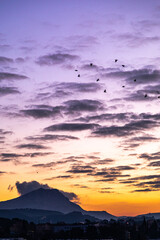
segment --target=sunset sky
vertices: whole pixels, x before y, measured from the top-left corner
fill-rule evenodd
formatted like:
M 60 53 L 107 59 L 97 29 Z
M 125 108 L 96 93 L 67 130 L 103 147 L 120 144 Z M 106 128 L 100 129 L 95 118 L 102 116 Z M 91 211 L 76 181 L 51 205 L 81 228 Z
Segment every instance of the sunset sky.
M 24 182 L 29 183 L 33 181 L 67 192 L 76 194 L 71 200 L 76 202 L 86 210 L 104 210 L 114 215 L 134 215 L 151 212 L 160 212 L 160 68 L 160 0 L 153 0 L 54 0 L 0 0 L 0 163 L 0 201 L 11 199 L 19 196 L 18 187 Z

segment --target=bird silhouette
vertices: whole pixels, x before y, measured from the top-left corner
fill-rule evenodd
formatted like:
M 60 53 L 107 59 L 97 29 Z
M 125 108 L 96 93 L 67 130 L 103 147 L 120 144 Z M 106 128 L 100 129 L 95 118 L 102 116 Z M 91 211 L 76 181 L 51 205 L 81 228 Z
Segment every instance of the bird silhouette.
M 75 71 L 78 71 L 76 68 Z
M 160 91 L 155 91 L 159 96 L 156 97 L 159 98 L 160 98 L 160 92 Z M 144 98 L 147 98 L 149 96 L 146 94 L 144 94 Z M 127 66 L 123 64 L 121 65 L 123 68 Z M 101 80 L 98 78 L 95 80 L 98 82 Z M 107 93 L 107 91 L 108 90 L 104 89 L 104 93 Z M 118 62 L 118 59 L 113 60 L 116 62 L 114 63 Z M 93 63 L 88 64 L 92 67 L 93 65 Z M 132 80 L 135 82 L 138 80 L 136 79 Z M 125 88 L 125 85 L 122 85 L 122 88 Z M 76 73 L 78 70 L 79 69 L 75 69 Z M 80 77 L 80 74 L 78 74 L 78 77 Z M 38 172 L 37 171 L 37 173 L 38 173 Z

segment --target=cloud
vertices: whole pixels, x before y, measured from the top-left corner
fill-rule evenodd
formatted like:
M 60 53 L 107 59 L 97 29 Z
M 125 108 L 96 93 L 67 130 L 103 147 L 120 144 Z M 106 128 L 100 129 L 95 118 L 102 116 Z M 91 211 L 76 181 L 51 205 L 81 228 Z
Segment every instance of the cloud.
M 145 187 L 150 188 L 150 190 L 155 191 L 156 191 L 160 190 L 160 179 L 158 178 L 157 182 L 155 179 L 154 181 L 142 182 L 135 184 L 133 185 L 138 187 L 142 188 L 140 187 L 147 188 Z
M 80 138 L 69 135 L 58 135 L 44 134 L 46 135 L 41 135 L 37 136 L 33 137 L 35 136 L 26 137 L 26 140 L 41 141 L 62 141 L 73 140 L 77 140 Z
M 60 175 L 58 176 L 57 176 L 49 178 L 44 179 L 44 180 L 49 181 L 55 179 L 65 179 L 72 178 L 72 176 L 70 175 Z
M 139 155 L 139 158 L 141 158 L 149 161 L 154 160 L 160 160 L 160 152 L 157 152 L 153 153 L 147 154 L 149 153 L 143 153 Z
M 103 168 L 99 169 L 95 169 L 96 171 L 90 174 L 87 175 L 93 176 L 99 178 L 95 181 L 98 182 L 108 182 L 121 181 L 117 179 L 122 178 L 130 177 L 130 174 L 126 173 L 128 174 L 123 174 L 124 171 L 131 171 L 136 169 L 135 167 L 127 166 L 115 166 L 117 167 Z
M 52 189 L 46 184 L 40 184 L 39 182 L 35 181 L 27 182 L 25 181 L 21 183 L 18 181 L 17 181 L 15 185 L 19 194 L 22 195 L 23 195 L 30 192 L 40 188 L 48 189 Z
M 153 175 L 147 175 L 135 177 L 130 178 L 126 180 L 121 180 L 118 182 L 125 184 L 129 184 L 129 186 L 137 187 L 141 189 L 136 189 L 133 191 L 131 192 L 145 192 L 156 191 L 160 190 L 160 175 L 156 174 Z M 145 181 L 147 180 L 153 180 L 151 181 Z
M 38 119 L 39 118 L 48 118 L 60 115 L 61 117 L 62 113 L 69 115 L 70 114 L 74 114 L 78 113 L 79 114 L 82 112 L 92 112 L 104 109 L 103 104 L 102 102 L 95 100 L 84 99 L 82 100 L 71 100 L 64 102 L 61 106 L 57 106 L 53 107 L 46 105 L 33 105 L 31 109 L 21 110 L 21 113 L 23 113 L 25 117 L 26 116 L 31 116 Z
M 147 33 L 150 32 L 155 28 L 159 27 L 160 22 L 159 21 L 158 19 L 155 20 L 151 19 L 153 20 L 149 19 L 142 19 L 144 20 L 135 21 L 131 23 L 133 28 L 137 31 L 142 32 L 146 31 L 145 32 Z
M 105 190 L 101 190 L 98 192 L 104 194 L 109 193 L 116 193 L 113 191 Z
M 29 116 L 35 118 L 35 119 L 44 118 L 54 117 L 55 116 L 60 115 L 61 111 L 61 107 L 53 107 L 46 105 L 36 105 L 35 107 L 34 105 L 32 109 L 21 110 L 20 112 L 23 113 L 24 116 Z
M 79 120 L 83 122 L 98 121 L 96 122 L 108 121 L 123 122 L 128 121 L 132 119 L 133 120 L 137 119 L 139 117 L 136 114 L 128 112 L 128 113 L 126 112 L 124 113 L 107 113 L 92 115 L 94 116 L 81 117 L 75 120 L 77 121 Z
M 146 119 L 149 120 L 147 119 L 154 120 L 160 120 L 160 114 L 158 113 L 154 114 L 146 113 L 141 113 L 140 116 L 141 117 L 144 119 Z
M 57 165 L 57 162 L 48 162 L 50 163 L 40 164 L 33 164 L 32 167 L 45 168 L 51 168 L 53 166 Z
M 143 89 L 135 90 L 134 88 L 134 92 L 129 92 L 126 97 L 123 98 L 123 100 L 130 101 L 135 101 L 133 102 L 140 101 L 148 101 L 157 100 L 158 102 L 158 98 L 160 94 L 160 91 L 157 89 L 160 89 L 160 85 L 159 84 L 155 84 L 154 79 L 154 78 L 152 79 L 152 76 L 151 79 L 152 80 L 153 80 L 151 83 L 147 84 L 147 81 L 146 84 L 148 85 L 143 85 L 142 88 Z M 136 80 L 136 84 L 132 79 L 129 84 L 132 83 L 130 84 L 134 83 L 135 87 L 137 87 L 137 84 L 141 83 L 141 81 Z M 144 94 L 147 94 L 147 98 L 143 97 L 146 95 Z M 146 79 L 148 82 L 147 78 Z M 155 80 L 156 82 L 156 77 Z M 150 85 L 153 84 L 155 85 Z
M 9 185 L 8 188 L 9 191 L 11 192 L 13 190 L 14 186 Z
M 85 100 L 71 100 L 64 102 L 65 110 L 67 113 L 68 114 L 74 114 L 76 112 L 94 112 L 100 110 L 104 110 L 104 108 L 102 102 L 95 100 L 83 99 Z
M 9 135 L 13 133 L 12 131 L 8 131 L 1 129 L 0 130 L 0 143 L 2 143 L 3 144 L 6 137 L 6 135 L 8 135 L 9 133 Z M 0 155 L 1 155 L 1 154 L 0 153 Z
M 155 191 L 152 189 L 146 188 L 144 189 L 137 189 L 131 192 L 146 192 Z
M 26 58 L 19 57 L 15 59 L 15 62 L 18 63 L 23 63 L 28 59 Z
M 75 131 L 81 131 L 94 129 L 96 127 L 100 125 L 96 124 L 92 124 L 76 123 L 60 123 L 62 124 L 58 124 L 52 125 L 44 129 L 44 131 L 72 131 L 70 132 Z
M 158 82 L 160 78 L 160 71 L 155 69 L 145 68 L 141 68 L 143 69 L 137 69 L 124 71 L 120 70 L 117 71 L 117 70 L 105 73 L 105 72 L 100 75 L 105 78 L 110 78 L 121 79 L 125 80 L 126 84 L 133 85 L 137 84 L 136 85 L 136 86 L 142 84 L 142 85 L 151 84 Z M 136 79 L 136 83 L 135 84 L 134 79 Z
M 137 31 L 133 33 L 124 33 L 117 35 L 119 34 L 117 34 L 111 36 L 125 43 L 125 46 L 128 45 L 128 47 L 138 47 L 148 44 L 154 44 L 155 42 L 159 42 L 160 38 L 160 37 L 155 35 L 155 36 L 144 35 L 141 30 L 141 32 L 139 31 Z
M 12 46 L 5 44 L 0 44 L 0 50 L 2 51 L 6 51 L 12 48 L 10 47 Z
M 75 92 L 87 92 L 85 93 L 90 92 L 96 92 L 101 89 L 101 86 L 99 84 L 95 83 L 85 83 L 69 82 L 64 82 L 57 84 L 56 87 L 57 92 L 58 90 L 62 90 L 66 89 L 70 91 L 71 91 L 72 95 Z
M 56 112 L 56 114 L 52 111 L 44 109 L 30 109 L 26 110 L 21 110 L 21 111 L 24 115 L 25 116 L 30 116 L 36 118 L 36 119 L 43 118 L 53 117 L 53 116 L 58 114 Z
M 93 93 L 98 91 L 102 88 L 101 85 L 100 85 L 96 83 L 87 83 L 69 82 L 63 82 L 59 83 L 55 83 L 46 87 L 42 88 L 38 94 L 37 93 L 36 99 L 45 100 L 45 99 L 58 98 L 62 98 L 67 97 L 74 94 L 81 93 L 86 93 L 90 92 Z
M 35 152 L 26 154 L 28 156 L 32 158 L 37 157 L 41 156 L 39 157 L 44 156 L 50 155 L 55 153 L 53 152 Z
M 16 163 L 17 162 L 17 158 L 23 157 L 23 155 L 14 153 L 1 153 L 0 156 L 0 161 L 4 162 L 13 161 Z
M 147 142 L 150 141 L 148 142 L 152 141 L 156 141 L 159 139 L 150 135 L 141 135 L 143 136 L 139 136 L 131 138 L 130 140 L 136 142 L 145 142 L 145 141 Z
M 8 64 L 13 63 L 13 59 L 1 56 L 0 57 L 0 64 L 4 65 L 2 64 Z
M 78 184 L 74 184 L 75 187 L 88 189 L 90 188 L 87 186 Z
M 138 136 L 125 139 L 122 143 L 121 141 L 121 147 L 125 148 L 123 149 L 126 150 L 130 150 L 135 148 L 141 146 L 141 145 L 149 142 L 158 141 L 159 139 L 151 135 L 147 134 L 142 134 L 144 135 L 140 135 Z
M 154 96 L 153 94 L 149 94 L 150 92 L 149 90 L 145 91 L 147 90 L 138 90 L 133 93 L 129 93 L 127 97 L 123 98 L 125 101 L 132 101 L 136 102 L 145 101 L 145 102 L 157 99 L 157 95 L 156 97 L 154 93 Z M 144 96 L 147 94 L 147 97 Z
M 1 129 L 0 130 L 0 135 L 5 135 L 14 133 L 12 131 L 8 131 Z
M 136 168 L 135 167 L 127 166 L 117 166 L 113 168 L 110 169 L 115 170 L 124 171 L 135 170 Z
M 97 127 L 97 129 L 92 132 L 92 136 L 97 137 L 103 137 L 110 136 L 121 137 L 128 136 L 135 133 L 144 131 L 145 130 L 153 128 L 159 125 L 154 121 L 148 120 L 140 120 L 138 121 L 133 121 L 122 126 L 117 126 L 115 125 L 107 127 L 105 126 L 101 126 Z
M 29 78 L 26 76 L 13 73 L 4 72 L 0 72 L 0 81 L 3 80 L 21 80 Z
M 152 162 L 147 165 L 150 167 L 160 167 L 160 161 L 155 161 L 157 162 Z
M 47 65 L 49 66 L 62 64 L 74 61 L 79 59 L 79 56 L 66 53 L 57 53 L 53 54 L 50 54 L 39 57 L 37 61 L 36 62 L 37 64 L 42 65 Z
M 25 148 L 26 149 L 44 149 L 48 148 L 44 146 L 39 144 L 19 144 L 21 145 L 17 145 L 17 148 L 21 149 Z
M 87 70 L 92 71 L 98 71 L 96 72 L 100 71 L 104 71 L 104 68 L 95 64 L 93 64 L 91 68 L 90 63 L 86 64 L 83 64 L 81 67 L 82 70 L 85 70 L 89 71 Z
M 160 179 L 160 175 L 143 175 L 145 176 L 140 176 L 132 178 L 130 179 L 133 180 L 142 180 L 155 179 Z
M 106 165 L 113 163 L 115 160 L 107 158 L 108 159 L 104 159 L 100 160 L 100 159 L 92 162 L 91 165 L 104 165 L 108 164 Z
M 5 157 L 9 158 L 7 157 L 12 158 L 14 158 L 17 157 L 15 158 L 19 157 L 23 156 L 23 155 L 12 153 L 1 153 L 0 155 L 1 157 Z
M 80 202 L 78 195 L 72 192 L 67 192 L 60 190 L 61 193 L 71 201 L 75 201 L 73 202 L 78 203 Z
M 73 50 L 73 51 L 77 51 L 88 50 L 90 48 L 91 48 L 98 43 L 98 41 L 96 37 L 95 36 L 91 36 L 77 35 L 73 35 L 66 38 L 66 40 L 67 42 Z
M 3 96 L 11 94 L 19 94 L 20 92 L 16 89 L 18 88 L 12 87 L 0 87 L 0 97 Z
M 74 159 L 65 159 L 67 160 L 62 160 L 54 162 L 45 163 L 35 164 L 31 165 L 34 167 L 43 168 L 51 168 L 52 166 L 56 166 L 57 165 L 71 163 L 76 162 L 80 162 L 78 160 Z
M 32 158 L 50 155 L 51 154 L 53 154 L 53 152 L 35 152 L 31 153 L 20 154 L 14 153 L 1 153 L 0 156 L 0 161 L 5 161 L 3 162 L 7 161 L 5 162 L 10 161 L 12 161 L 16 163 L 18 162 L 19 163 L 17 159 L 20 158 L 26 158 L 30 157 Z
M 85 173 L 83 174 L 89 173 L 93 173 L 95 169 L 94 167 L 87 165 L 82 166 L 78 165 L 72 165 L 71 169 L 67 171 L 67 172 L 75 174 L 82 174 Z
M 20 195 L 23 195 L 40 188 L 47 189 L 54 189 L 51 187 L 47 184 L 42 184 L 36 181 L 32 181 L 28 182 L 25 181 L 21 183 L 18 180 L 15 185 L 15 186 L 17 190 Z M 71 192 L 67 192 L 60 190 L 59 190 L 62 194 L 70 200 L 77 202 L 79 202 L 79 198 L 76 193 Z

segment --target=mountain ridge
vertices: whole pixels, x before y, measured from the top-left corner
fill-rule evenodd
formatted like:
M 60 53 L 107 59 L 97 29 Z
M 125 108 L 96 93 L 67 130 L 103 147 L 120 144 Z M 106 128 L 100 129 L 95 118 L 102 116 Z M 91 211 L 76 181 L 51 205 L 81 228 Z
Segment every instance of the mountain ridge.
M 56 189 L 48 189 L 40 188 L 25 194 L 13 199 L 5 201 L 0 202 L 0 209 L 6 209 L 25 208 L 38 209 L 55 211 L 59 211 L 65 213 L 67 213 L 75 211 L 83 211 L 83 209 L 78 205 L 74 203 L 73 203 L 58 190 Z M 51 201 L 48 200 L 51 199 Z
M 84 215 L 89 215 L 93 217 L 103 220 L 104 219 L 110 220 L 111 218 L 116 219 L 117 217 L 110 214 L 104 211 L 87 211 L 83 209 L 77 204 L 72 202 L 66 197 L 57 189 L 48 189 L 40 188 L 25 194 L 16 198 L 9 200 L 0 202 L 0 210 L 2 210 L 7 209 L 5 210 L 14 209 L 35 209 L 53 211 L 57 211 L 66 214 L 73 212 L 79 212 L 83 214 Z
M 16 218 L 25 220 L 29 222 L 33 222 L 37 224 L 40 223 L 49 223 L 54 224 L 62 222 L 72 224 L 70 223 L 84 222 L 87 220 L 94 222 L 98 221 L 100 220 L 96 218 L 88 215 L 84 215 L 80 212 L 73 212 L 65 214 L 62 213 L 57 211 L 52 211 L 37 209 L 2 209 L 4 210 L 0 210 L 0 218 L 4 218 L 11 219 Z

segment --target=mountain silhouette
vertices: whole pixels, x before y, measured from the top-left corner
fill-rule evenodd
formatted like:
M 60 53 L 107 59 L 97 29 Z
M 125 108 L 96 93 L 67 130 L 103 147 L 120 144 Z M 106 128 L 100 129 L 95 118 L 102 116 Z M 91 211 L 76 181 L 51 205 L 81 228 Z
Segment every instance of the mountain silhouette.
M 107 219 L 108 220 L 113 219 L 117 219 L 117 217 L 113 215 L 108 213 L 109 212 L 103 211 L 86 211 L 86 215 L 87 214 L 94 217 L 102 220 Z
M 66 214 L 61 213 L 56 211 L 40 210 L 36 209 L 8 209 L 10 210 L 4 209 L 6 210 L 0 210 L 0 218 L 6 218 L 10 219 L 17 218 L 25 220 L 29 222 L 40 223 L 46 223 L 48 222 L 53 224 L 56 223 L 62 222 L 66 223 L 70 223 L 85 222 L 86 219 L 92 222 L 94 222 L 100 220 L 88 215 L 84 215 L 80 212 L 73 212 Z
M 35 209 L 49 210 L 54 211 L 58 211 L 63 213 L 67 213 L 75 211 L 79 212 L 83 212 L 84 210 L 78 205 L 69 201 L 69 199 L 62 194 L 59 190 L 55 189 L 46 189 L 40 188 L 38 189 L 11 200 L 0 202 L 0 209 L 22 209 L 26 208 Z
M 148 218 L 152 218 L 153 217 L 155 219 L 160 219 L 160 212 L 158 213 L 149 213 L 136 216 L 139 217 L 143 217 L 144 218 L 145 216 L 146 220 Z
M 107 220 L 111 219 L 115 219 L 118 218 L 110 214 L 105 211 L 86 211 L 79 206 L 79 205 L 72 202 L 59 191 L 60 190 L 54 189 L 46 189 L 40 188 L 38 189 L 33 191 L 16 198 L 9 200 L 1 202 L 0 203 L 0 210 L 19 209 L 24 209 L 43 210 L 54 211 L 65 214 L 69 214 L 73 212 L 78 212 L 84 215 L 88 215 L 94 218 L 104 220 L 102 219 L 107 219 Z M 77 218 L 78 216 L 82 217 L 77 214 Z

